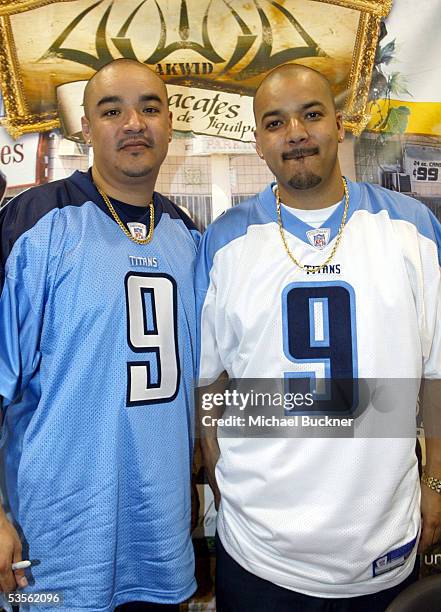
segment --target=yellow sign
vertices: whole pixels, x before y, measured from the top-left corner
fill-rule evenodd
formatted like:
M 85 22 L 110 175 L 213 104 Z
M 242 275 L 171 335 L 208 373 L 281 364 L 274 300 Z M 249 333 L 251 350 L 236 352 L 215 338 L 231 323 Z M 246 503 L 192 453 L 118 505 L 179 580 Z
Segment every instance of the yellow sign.
M 387 131 L 388 126 L 381 122 L 388 114 L 391 109 L 399 109 L 404 108 L 408 114 L 408 118 L 404 132 L 405 133 L 426 135 L 441 137 L 441 103 L 437 102 L 414 102 L 395 100 L 390 100 L 380 99 L 375 103 L 371 104 L 370 109 L 371 118 L 367 126 L 369 130 L 377 132 L 382 131 Z M 392 130 L 396 133 L 400 130 Z
M 59 125 L 56 102 L 56 88 L 66 84 L 89 79 L 99 68 L 117 57 L 130 57 L 145 63 L 163 77 L 167 84 L 246 96 L 250 96 L 267 73 L 277 65 L 295 62 L 313 67 L 328 77 L 338 100 L 345 111 L 346 126 L 357 133 L 367 124 L 366 105 L 378 34 L 380 19 L 388 14 L 393 0 L 169 0 L 0 0 L 0 67 L 2 75 L 2 90 L 7 118 L 6 126 L 11 134 L 51 129 Z

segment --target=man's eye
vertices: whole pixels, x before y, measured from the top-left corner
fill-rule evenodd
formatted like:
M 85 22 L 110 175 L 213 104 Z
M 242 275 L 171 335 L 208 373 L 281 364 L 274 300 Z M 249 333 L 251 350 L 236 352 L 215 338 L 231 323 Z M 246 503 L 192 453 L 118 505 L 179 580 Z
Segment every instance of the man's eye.
M 323 115 L 318 111 L 311 111 L 307 113 L 306 117 L 309 119 L 317 119 L 321 117 Z
M 278 127 L 283 123 L 279 120 L 273 120 L 266 125 L 266 129 L 273 129 Z
M 104 112 L 104 116 L 108 116 L 110 117 L 119 115 L 120 111 L 116 109 L 110 109 Z
M 159 111 L 159 109 L 155 107 L 145 107 L 143 110 L 144 113 L 151 114 L 158 113 Z

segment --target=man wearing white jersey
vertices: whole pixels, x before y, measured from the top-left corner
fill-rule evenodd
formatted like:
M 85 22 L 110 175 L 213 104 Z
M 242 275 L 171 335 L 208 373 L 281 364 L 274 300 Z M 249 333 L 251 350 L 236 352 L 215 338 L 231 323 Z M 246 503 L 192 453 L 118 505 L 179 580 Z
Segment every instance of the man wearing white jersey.
M 217 611 L 382 611 L 405 586 L 416 579 L 415 563 L 418 541 L 422 551 L 441 537 L 441 442 L 436 436 L 426 440 L 427 460 L 421 491 L 415 449 L 415 409 L 421 378 L 431 381 L 426 396 L 434 398 L 426 422 L 431 427 L 439 421 L 436 390 L 441 370 L 440 263 L 441 226 L 427 208 L 411 198 L 371 185 L 354 183 L 342 177 L 336 152 L 344 137 L 342 114 L 336 111 L 329 83 L 318 72 L 298 65 L 286 65 L 273 70 L 261 84 L 255 96 L 256 148 L 276 177 L 276 182 L 248 201 L 228 211 L 208 228 L 201 245 L 197 268 L 197 295 L 201 329 L 199 368 L 200 384 L 215 381 L 225 372 L 230 379 L 240 380 L 247 392 L 228 392 L 226 405 L 238 409 L 230 420 L 217 421 L 209 410 L 220 401 L 204 393 L 201 413 L 206 432 L 222 424 L 216 435 L 202 437 L 211 484 L 220 503 L 218 521 Z M 290 405 L 266 415 L 246 412 L 257 395 L 244 379 L 268 379 L 268 386 L 282 380 L 282 389 L 299 390 L 307 380 L 310 393 L 290 394 Z M 264 422 L 267 426 L 265 435 L 255 431 Z

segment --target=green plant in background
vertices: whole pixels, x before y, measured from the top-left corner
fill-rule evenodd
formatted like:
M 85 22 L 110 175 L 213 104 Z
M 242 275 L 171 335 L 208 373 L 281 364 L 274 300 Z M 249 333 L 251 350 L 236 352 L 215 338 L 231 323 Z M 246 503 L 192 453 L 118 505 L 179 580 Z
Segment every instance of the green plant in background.
M 405 77 L 398 72 L 393 72 L 387 76 L 384 72 L 384 67 L 389 65 L 395 57 L 396 45 L 395 39 L 381 47 L 381 40 L 386 36 L 387 32 L 385 25 L 382 23 L 372 76 L 369 98 L 370 102 L 370 111 L 378 113 L 379 117 L 373 128 L 380 131 L 384 139 L 388 135 L 401 134 L 405 134 L 411 110 L 403 104 L 395 108 L 391 108 L 390 98 L 392 94 L 396 96 L 403 94 L 412 95 L 407 89 L 407 83 Z M 380 105 L 378 99 L 386 99 L 386 105 Z
M 410 109 L 406 106 L 401 105 L 395 108 L 390 108 L 387 114 L 384 124 L 381 124 L 380 129 L 387 133 L 396 134 L 404 134 L 407 127 L 410 114 Z

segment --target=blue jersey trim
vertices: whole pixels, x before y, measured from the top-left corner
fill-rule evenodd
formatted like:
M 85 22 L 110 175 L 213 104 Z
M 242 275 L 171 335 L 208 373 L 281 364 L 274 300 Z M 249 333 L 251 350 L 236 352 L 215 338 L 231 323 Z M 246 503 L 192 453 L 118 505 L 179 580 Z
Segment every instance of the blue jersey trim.
M 292 234 L 310 246 L 307 236 L 307 231 L 319 229 L 306 223 L 293 214 L 281 207 L 281 217 L 284 230 Z M 276 198 L 273 189 L 275 183 L 271 183 L 265 190 L 258 195 L 259 201 L 262 206 L 274 222 L 277 223 Z M 329 243 L 337 234 L 340 226 L 344 208 L 344 199 L 336 208 L 324 223 L 319 227 L 325 227 L 330 229 Z
M 373 214 L 377 214 L 383 211 L 387 212 L 390 219 L 405 221 L 415 226 L 417 233 L 434 242 L 438 250 L 438 259 L 441 266 L 441 224 L 429 208 L 418 200 L 403 194 L 391 191 L 380 186 L 366 183 L 355 183 L 348 181 L 349 190 L 351 203 L 349 209 L 347 223 L 356 210 L 365 210 Z
M 196 277 L 196 287 L 200 290 L 205 291 L 208 287 L 208 279 L 215 254 L 225 246 L 244 235 L 248 232 L 248 228 L 252 226 L 271 223 L 272 219 L 267 213 L 259 204 L 259 196 L 257 195 L 244 202 L 239 205 L 229 209 L 209 225 L 202 238 L 197 261 L 197 265 L 198 273 Z
M 276 202 L 272 183 L 259 194 L 233 208 L 229 209 L 209 226 L 202 238 L 196 262 L 196 296 L 197 310 L 200 316 L 210 282 L 210 273 L 216 253 L 233 241 L 247 234 L 249 226 L 277 223 Z M 381 187 L 364 183 L 355 183 L 346 178 L 349 192 L 349 206 L 346 224 L 350 222 L 352 215 L 358 211 L 365 210 L 374 215 L 385 210 L 391 220 L 404 220 L 414 225 L 419 234 L 433 241 L 438 249 L 438 258 L 441 266 L 441 224 L 427 207 L 417 200 L 399 193 L 390 191 Z M 306 233 L 310 227 L 288 212 L 282 210 L 282 219 L 285 230 L 291 233 L 310 246 Z M 330 240 L 334 239 L 339 229 L 344 208 L 342 201 L 323 226 L 330 227 Z M 199 362 L 200 339 L 198 341 L 198 360 Z
M 258 196 L 253 196 L 252 198 L 228 210 L 219 217 L 208 227 L 201 240 L 196 260 L 195 275 L 196 299 L 196 307 L 199 321 L 210 280 L 210 274 L 215 254 L 225 246 L 246 234 L 250 226 L 272 223 L 272 220 L 258 202 Z M 198 327 L 197 350 L 196 349 L 197 367 L 196 380 L 199 380 L 200 353 L 201 343 L 199 325 Z
M 386 210 L 391 220 L 402 220 L 413 224 L 421 235 L 435 242 L 440 252 L 441 248 L 441 224 L 427 207 L 417 200 L 403 194 L 391 191 L 379 186 L 366 183 L 355 183 L 346 178 L 349 192 L 349 206 L 346 224 L 357 210 L 365 210 L 373 214 L 376 214 Z M 293 215 L 282 209 L 281 213 L 284 230 L 294 235 L 307 244 L 309 243 L 305 232 L 313 228 Z M 272 183 L 262 192 L 257 196 L 260 203 L 267 213 L 271 220 L 277 223 L 276 202 Z M 344 202 L 341 202 L 327 220 L 320 226 L 330 228 L 330 241 L 336 236 L 340 225 L 344 208 Z
M 435 242 L 441 252 L 441 224 L 429 209 L 419 201 L 406 195 L 388 190 L 379 186 L 365 183 L 355 183 L 346 178 L 349 192 L 349 206 L 346 224 L 355 212 L 363 209 L 375 215 L 385 210 L 392 220 L 402 220 L 413 224 L 421 235 Z M 198 265 L 204 267 L 207 278 L 216 252 L 234 240 L 246 234 L 249 226 L 277 222 L 276 203 L 272 182 L 264 191 L 224 213 L 209 226 L 202 240 Z M 306 233 L 311 227 L 290 213 L 282 210 L 282 220 L 285 231 L 291 233 L 310 246 Z M 341 202 L 323 225 L 330 228 L 330 242 L 336 235 L 340 225 L 345 203 Z M 441 253 L 439 257 L 441 266 Z

